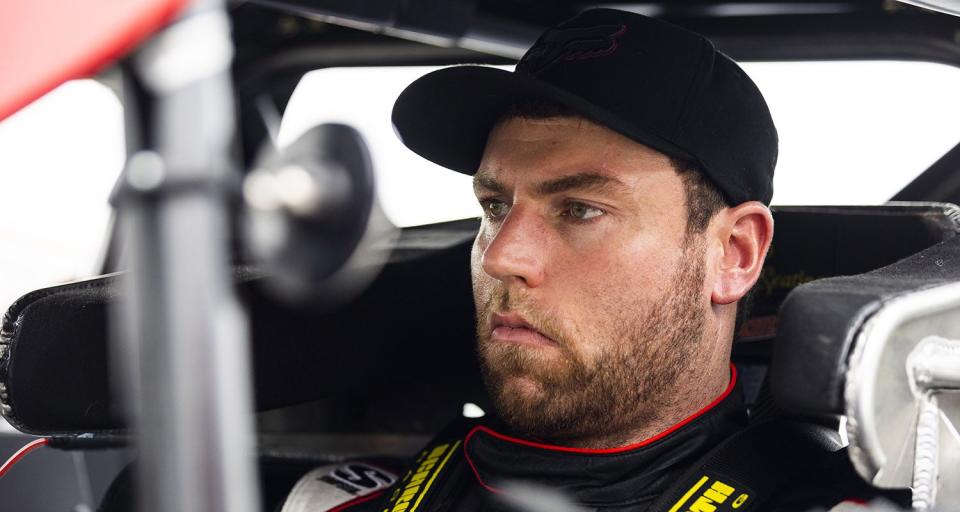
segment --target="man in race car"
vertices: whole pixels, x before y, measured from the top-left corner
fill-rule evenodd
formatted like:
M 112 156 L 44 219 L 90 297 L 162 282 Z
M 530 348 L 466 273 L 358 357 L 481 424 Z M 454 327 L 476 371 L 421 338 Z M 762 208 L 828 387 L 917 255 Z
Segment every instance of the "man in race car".
M 396 101 L 392 121 L 409 149 L 450 169 L 472 175 L 484 217 L 473 247 L 471 264 L 477 319 L 477 354 L 496 418 L 469 425 L 455 425 L 424 450 L 402 478 L 363 464 L 343 469 L 336 482 L 346 491 L 332 510 L 434 511 L 561 510 L 545 504 L 556 492 L 575 505 L 605 511 L 789 509 L 788 502 L 723 469 L 736 464 L 700 464 L 714 449 L 749 424 L 730 357 L 740 305 L 759 277 L 774 232 L 769 208 L 778 147 L 777 132 L 761 93 L 740 67 L 700 35 L 661 21 L 622 11 L 595 8 L 545 32 L 512 71 L 462 65 L 430 73 L 411 84 Z M 282 510 L 296 512 L 310 484 L 302 479 Z M 799 509 L 814 503 L 832 505 L 838 499 L 820 488 L 827 497 L 792 502 Z M 368 482 L 361 492 L 349 486 L 361 480 Z

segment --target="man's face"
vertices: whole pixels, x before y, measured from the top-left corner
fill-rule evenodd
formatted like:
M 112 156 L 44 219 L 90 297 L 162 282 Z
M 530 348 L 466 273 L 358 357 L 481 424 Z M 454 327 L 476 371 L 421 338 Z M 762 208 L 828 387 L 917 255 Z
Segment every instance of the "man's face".
M 484 378 L 499 415 L 520 432 L 533 437 L 575 444 L 587 438 L 614 445 L 623 440 L 616 437 L 653 419 L 681 399 L 671 389 L 679 378 L 693 378 L 685 370 L 699 364 L 698 348 L 704 332 L 704 316 L 711 304 L 704 282 L 704 244 L 702 235 L 686 235 L 686 210 L 683 183 L 666 156 L 596 124 L 579 118 L 558 117 L 541 120 L 514 118 L 501 123 L 492 131 L 474 184 L 485 215 L 472 252 L 473 289 L 477 311 L 478 353 Z

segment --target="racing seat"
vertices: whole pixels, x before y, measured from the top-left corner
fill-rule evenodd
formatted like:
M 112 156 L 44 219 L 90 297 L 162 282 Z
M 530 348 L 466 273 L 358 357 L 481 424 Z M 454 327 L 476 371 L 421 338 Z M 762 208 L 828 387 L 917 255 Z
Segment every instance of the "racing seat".
M 912 488 L 912 508 L 927 511 L 942 503 L 955 508 L 960 502 L 960 301 L 960 238 L 954 237 L 887 266 L 858 275 L 835 277 L 808 283 L 794 290 L 781 307 L 781 321 L 772 361 L 772 391 L 779 406 L 798 414 L 847 418 L 850 443 L 849 456 L 861 478 L 881 488 Z
M 292 435 L 261 439 L 273 458 L 319 461 L 372 455 L 359 442 L 351 445 L 349 435 L 391 433 L 403 442 L 379 442 L 378 453 L 399 456 L 412 454 L 426 435 L 437 429 L 467 401 L 485 404 L 469 342 L 451 343 L 473 337 L 473 318 L 468 267 L 470 242 L 476 230 L 476 221 L 470 220 L 406 229 L 381 276 L 360 298 L 344 309 L 319 313 L 280 306 L 261 290 L 262 275 L 251 269 L 238 269 L 235 279 L 251 313 L 256 402 L 262 431 L 325 433 L 328 441 L 321 454 L 287 442 Z M 955 206 L 934 204 L 894 204 L 880 207 L 785 207 L 776 209 L 777 232 L 767 270 L 759 284 L 754 312 L 743 328 L 743 341 L 735 344 L 734 359 L 739 365 L 757 367 L 755 392 L 772 357 L 772 390 L 781 407 L 804 414 L 835 416 L 844 412 L 836 403 L 808 405 L 790 394 L 798 381 L 808 390 L 812 379 L 834 382 L 833 392 L 844 382 L 842 355 L 826 349 L 813 355 L 828 369 L 810 373 L 804 360 L 812 342 L 803 323 L 792 320 L 787 307 L 777 314 L 784 297 L 798 284 L 830 276 L 859 274 L 956 244 L 960 214 Z M 62 446 L 77 446 L 75 434 L 88 433 L 95 439 L 121 440 L 126 432 L 119 401 L 111 398 L 106 340 L 108 308 L 118 297 L 116 275 L 39 290 L 20 298 L 5 315 L 0 342 L 0 399 L 4 416 L 22 432 L 58 437 Z M 436 322 L 426 335 L 418 326 L 423 310 L 431 311 Z M 850 310 L 833 312 L 838 320 Z M 773 334 L 783 332 L 775 345 Z
M 792 291 L 800 285 L 829 277 L 858 275 L 886 266 L 953 237 L 960 228 L 960 211 L 953 205 L 891 203 L 884 206 L 866 207 L 832 206 L 774 207 L 775 235 L 763 272 L 754 289 L 752 306 L 739 331 L 733 357 L 744 385 L 748 405 L 755 401 L 767 376 L 782 314 L 781 306 Z M 798 353 L 802 353 L 806 343 L 796 341 Z

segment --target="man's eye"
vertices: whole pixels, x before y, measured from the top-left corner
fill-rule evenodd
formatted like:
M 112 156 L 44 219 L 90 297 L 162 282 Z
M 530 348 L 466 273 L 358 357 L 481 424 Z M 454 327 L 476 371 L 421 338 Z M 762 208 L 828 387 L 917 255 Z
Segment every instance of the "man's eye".
M 567 206 L 561 215 L 570 217 L 577 220 L 589 220 L 603 215 L 605 212 L 601 209 L 593 207 L 580 203 L 572 203 Z
M 490 218 L 498 219 L 505 216 L 508 210 L 508 206 L 504 201 L 493 199 L 482 201 L 483 208 L 487 213 Z

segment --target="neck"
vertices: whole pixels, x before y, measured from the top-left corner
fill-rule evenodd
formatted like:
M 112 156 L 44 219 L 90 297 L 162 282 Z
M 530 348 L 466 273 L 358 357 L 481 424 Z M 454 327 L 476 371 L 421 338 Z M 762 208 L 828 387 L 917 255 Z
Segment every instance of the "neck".
M 669 397 L 663 397 L 654 405 L 648 405 L 647 409 L 655 413 L 647 417 L 638 419 L 632 426 L 611 431 L 576 437 L 549 439 L 551 443 L 572 448 L 585 449 L 609 449 L 648 443 L 659 439 L 688 423 L 720 402 L 732 389 L 734 384 L 732 367 L 727 361 L 710 367 L 697 375 L 677 383 Z

